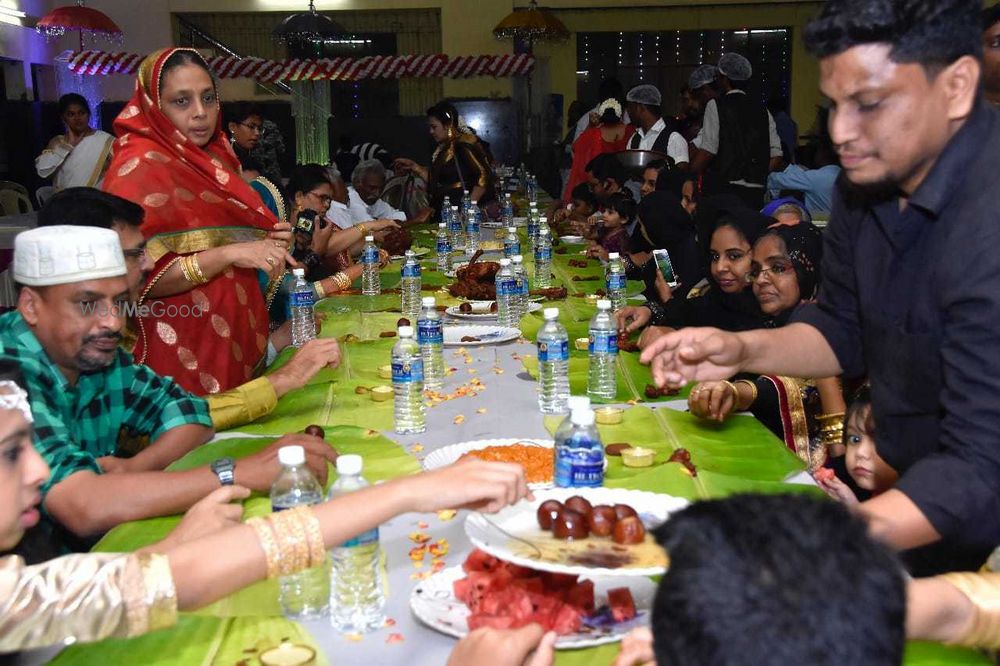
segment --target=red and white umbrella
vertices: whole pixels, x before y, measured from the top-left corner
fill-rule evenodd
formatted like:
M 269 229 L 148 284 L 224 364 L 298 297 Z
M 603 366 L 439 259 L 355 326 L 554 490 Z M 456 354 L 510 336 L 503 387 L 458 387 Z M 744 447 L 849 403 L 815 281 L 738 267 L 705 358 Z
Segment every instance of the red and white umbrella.
M 93 40 L 99 37 L 120 43 L 123 41 L 123 32 L 112 19 L 102 12 L 85 6 L 83 0 L 77 0 L 77 4 L 57 8 L 40 19 L 36 25 L 36 30 L 48 38 L 59 38 L 67 32 L 79 31 L 81 51 L 83 47 L 83 38 L 85 34 Z

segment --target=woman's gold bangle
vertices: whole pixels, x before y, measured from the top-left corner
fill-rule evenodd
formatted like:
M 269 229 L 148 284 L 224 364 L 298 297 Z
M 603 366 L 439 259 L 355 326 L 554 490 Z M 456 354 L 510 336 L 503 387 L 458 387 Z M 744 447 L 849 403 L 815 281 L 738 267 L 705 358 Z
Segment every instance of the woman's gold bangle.
M 204 284 L 208 281 L 205 277 L 200 267 L 197 253 L 190 255 L 189 264 L 191 270 L 197 281 L 197 284 Z
M 195 283 L 194 278 L 192 274 L 188 265 L 188 256 L 181 256 L 178 263 L 183 276 L 186 281 L 193 285 Z
M 282 560 L 281 552 L 278 547 L 270 523 L 263 517 L 256 517 L 247 521 L 246 524 L 253 529 L 257 536 L 260 545 L 265 555 L 267 574 L 267 578 L 271 579 L 277 577 L 281 568 Z
M 755 403 L 757 399 L 759 394 L 758 389 L 756 385 L 753 381 L 742 379 L 735 382 L 736 385 L 742 384 L 748 386 L 751 394 L 751 398 L 747 406 L 747 407 L 751 406 Z
M 323 287 L 322 280 L 318 280 L 313 283 L 313 287 L 317 297 L 317 299 L 325 298 L 326 294 L 325 288 Z
M 356 227 L 360 233 L 362 240 L 368 235 L 368 229 L 366 225 L 362 223 L 358 223 Z
M 346 273 L 342 272 L 338 272 L 332 276 L 333 281 L 334 280 L 339 291 L 345 291 L 349 289 L 352 282 L 350 278 Z
M 307 507 L 299 507 L 294 510 L 305 533 L 309 550 L 310 559 L 309 564 L 310 568 L 322 565 L 326 562 L 326 550 L 322 535 L 319 521 L 313 511 Z
M 723 380 L 721 383 L 729 387 L 733 391 L 734 397 L 734 408 L 738 407 L 739 403 L 739 393 L 738 389 L 735 384 L 727 380 Z

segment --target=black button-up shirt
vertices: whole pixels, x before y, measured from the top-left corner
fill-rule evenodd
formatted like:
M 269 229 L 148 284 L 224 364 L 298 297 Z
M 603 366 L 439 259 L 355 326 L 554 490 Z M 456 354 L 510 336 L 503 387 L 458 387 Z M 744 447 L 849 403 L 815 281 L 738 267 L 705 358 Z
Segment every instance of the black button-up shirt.
M 986 549 L 1000 543 L 1000 114 L 980 101 L 962 128 L 954 136 L 901 212 L 898 197 L 867 198 L 853 190 L 843 177 L 838 183 L 823 256 L 823 281 L 817 305 L 801 309 L 795 320 L 813 325 L 825 336 L 848 377 L 870 376 L 878 453 L 902 475 L 896 487 L 908 496 L 949 543 L 964 549 Z

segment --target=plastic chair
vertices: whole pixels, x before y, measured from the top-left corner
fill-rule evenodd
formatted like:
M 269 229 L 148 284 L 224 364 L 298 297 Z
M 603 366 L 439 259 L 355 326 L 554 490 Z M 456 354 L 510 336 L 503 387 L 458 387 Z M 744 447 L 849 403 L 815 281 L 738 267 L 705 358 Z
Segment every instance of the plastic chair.
M 5 216 L 32 212 L 34 208 L 28 195 L 28 191 L 23 185 L 10 181 L 0 181 L 0 212 Z
M 40 208 L 45 206 L 46 202 L 57 192 L 54 186 L 42 186 L 37 189 L 35 195 L 36 200 Z

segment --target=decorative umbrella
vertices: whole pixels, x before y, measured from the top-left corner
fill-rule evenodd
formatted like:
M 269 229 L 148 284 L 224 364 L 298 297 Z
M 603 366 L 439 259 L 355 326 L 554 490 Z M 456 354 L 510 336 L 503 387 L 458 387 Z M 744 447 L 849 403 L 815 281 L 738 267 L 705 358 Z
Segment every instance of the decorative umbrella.
M 60 37 L 68 31 L 78 31 L 80 41 L 80 50 L 83 50 L 83 38 L 86 33 L 92 40 L 99 37 L 120 43 L 123 41 L 123 32 L 112 19 L 102 12 L 85 6 L 83 0 L 77 0 L 76 5 L 65 6 L 57 8 L 40 19 L 36 26 L 36 30 L 48 39 L 52 39 Z
M 560 42 L 568 39 L 570 35 L 569 31 L 561 21 L 548 11 L 538 8 L 536 0 L 531 0 L 528 9 L 510 13 L 494 28 L 493 33 L 496 38 L 503 40 L 523 41 L 527 43 L 528 52 L 532 53 L 534 43 L 538 41 Z M 527 125 L 527 150 L 531 151 L 533 130 L 532 75 L 530 71 L 526 79 L 528 102 Z

